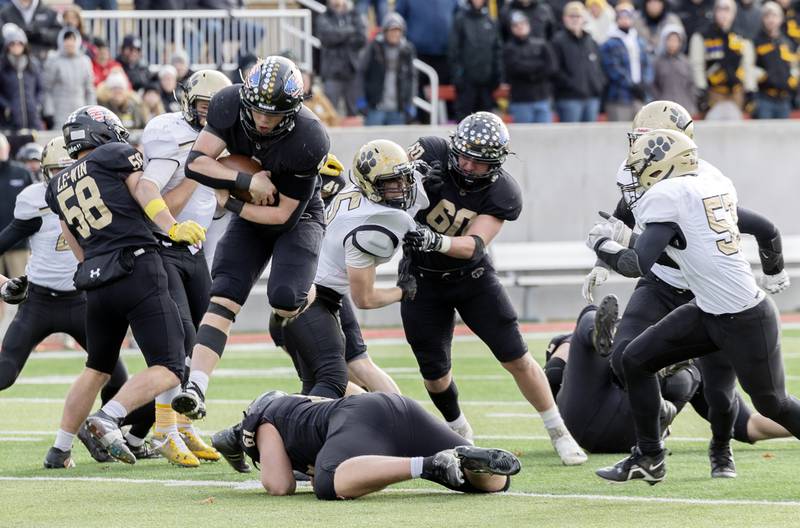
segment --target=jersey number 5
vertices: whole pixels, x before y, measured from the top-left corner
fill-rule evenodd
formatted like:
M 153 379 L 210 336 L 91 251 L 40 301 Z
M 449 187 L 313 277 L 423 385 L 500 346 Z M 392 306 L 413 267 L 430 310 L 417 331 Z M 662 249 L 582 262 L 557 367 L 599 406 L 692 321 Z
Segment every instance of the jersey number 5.
M 740 234 L 737 223 L 738 221 L 736 207 L 729 194 L 725 194 L 704 198 L 703 202 L 709 226 L 715 233 L 725 235 L 723 238 L 716 241 L 719 251 L 726 255 L 731 255 L 739 252 Z
M 74 187 L 68 187 L 58 194 L 57 199 L 67 222 L 74 227 L 84 239 L 91 235 L 91 229 L 101 230 L 112 222 L 112 214 L 101 198 L 99 189 L 94 179 L 87 176 L 78 181 Z M 76 196 L 78 204 L 70 206 L 67 201 Z
M 358 208 L 361 202 L 362 194 L 356 190 L 351 192 L 343 193 L 338 194 L 328 208 L 327 207 L 325 218 L 327 225 L 331 222 L 338 212 L 343 202 L 347 201 L 347 211 Z

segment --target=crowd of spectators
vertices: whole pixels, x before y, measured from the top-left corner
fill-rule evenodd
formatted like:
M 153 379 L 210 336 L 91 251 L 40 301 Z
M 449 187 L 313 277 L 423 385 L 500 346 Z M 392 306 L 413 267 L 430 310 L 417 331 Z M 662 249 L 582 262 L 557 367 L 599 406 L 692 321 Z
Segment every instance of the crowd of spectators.
M 646 101 L 664 98 L 678 102 L 694 114 L 709 119 L 786 118 L 798 104 L 798 45 L 800 41 L 800 0 L 572 0 L 355 0 L 327 0 L 326 12 L 314 15 L 314 33 L 322 43 L 314 71 L 305 71 L 307 103 L 329 125 L 357 122 L 367 125 L 398 125 L 427 119 L 412 103 L 415 96 L 425 97 L 427 77 L 420 76 L 412 63 L 418 58 L 436 70 L 448 104 L 448 116 L 454 120 L 478 110 L 498 110 L 514 123 L 597 121 L 600 117 L 627 122 Z M 116 9 L 116 0 L 79 0 L 58 12 L 40 0 L 0 0 L 2 51 L 0 58 L 0 130 L 57 129 L 74 108 L 97 102 L 111 108 L 129 128 L 142 128 L 154 115 L 177 110 L 181 83 L 192 73 L 190 57 L 178 48 L 162 65 L 151 66 L 143 59 L 141 35 L 124 35 L 114 57 L 107 41 L 86 32 L 81 9 Z M 157 3 L 135 0 L 135 9 L 183 9 L 190 5 L 209 8 L 239 7 L 242 0 L 173 0 Z M 230 73 L 233 82 L 258 58 L 243 49 L 238 59 L 239 69 Z

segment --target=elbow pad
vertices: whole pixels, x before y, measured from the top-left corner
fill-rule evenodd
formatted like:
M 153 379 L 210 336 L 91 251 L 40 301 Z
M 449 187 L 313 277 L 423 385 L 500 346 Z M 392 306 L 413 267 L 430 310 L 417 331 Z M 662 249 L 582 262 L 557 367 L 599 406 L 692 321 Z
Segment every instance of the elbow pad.
M 207 157 L 207 155 L 199 151 L 191 150 L 187 157 L 185 167 L 185 176 L 201 184 L 211 188 L 234 190 L 236 187 L 236 181 L 219 179 L 211 177 L 193 170 L 190 167 L 195 160 L 202 157 Z
M 607 264 L 618 273 L 626 277 L 636 278 L 642 276 L 642 271 L 639 262 L 638 255 L 635 250 L 625 247 L 609 239 L 602 239 L 596 246 L 596 253 L 599 259 Z
M 776 236 L 771 239 L 758 239 L 759 251 L 759 256 L 762 266 L 763 272 L 767 275 L 774 275 L 784 270 L 784 259 L 782 253 L 782 240 L 779 232 Z

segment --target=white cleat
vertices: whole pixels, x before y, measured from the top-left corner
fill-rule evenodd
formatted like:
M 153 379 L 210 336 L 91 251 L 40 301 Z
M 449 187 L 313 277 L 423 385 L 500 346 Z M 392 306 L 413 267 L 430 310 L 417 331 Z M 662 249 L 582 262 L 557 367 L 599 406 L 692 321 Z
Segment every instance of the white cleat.
M 460 423 L 448 423 L 447 425 L 456 433 L 465 439 L 470 445 L 474 445 L 474 433 L 472 428 L 470 424 L 465 419 Z
M 553 446 L 555 450 L 561 459 L 562 463 L 567 466 L 581 465 L 588 461 L 588 457 L 577 443 L 564 425 L 548 430 Z

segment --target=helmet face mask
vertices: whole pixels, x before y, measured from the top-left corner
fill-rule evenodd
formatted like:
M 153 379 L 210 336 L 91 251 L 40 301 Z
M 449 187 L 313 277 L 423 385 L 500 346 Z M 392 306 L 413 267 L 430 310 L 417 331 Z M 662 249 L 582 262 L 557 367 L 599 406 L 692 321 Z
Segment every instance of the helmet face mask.
M 45 182 L 49 182 L 53 176 L 62 170 L 68 167 L 74 162 L 67 152 L 63 136 L 56 136 L 48 142 L 43 151 L 42 158 L 42 175 Z
M 406 151 L 396 143 L 386 140 L 374 140 L 361 147 L 354 157 L 352 168 L 353 181 L 370 201 L 394 208 L 405 210 L 410 209 L 416 201 L 415 166 L 408 158 Z
M 496 180 L 501 173 L 502 167 L 509 153 L 509 134 L 507 128 L 500 118 L 490 112 L 477 112 L 466 117 L 458 125 L 456 131 L 450 136 L 449 168 L 454 177 L 456 184 L 464 191 L 477 191 L 485 188 Z M 489 165 L 489 170 L 482 174 L 463 169 L 459 161 L 459 157 L 466 158 L 477 163 L 485 163 Z
M 72 159 L 76 159 L 81 151 L 97 148 L 107 143 L 118 142 L 126 143 L 129 134 L 117 116 L 107 108 L 97 105 L 90 105 L 79 108 L 67 117 L 62 129 L 67 151 Z
M 189 77 L 183 85 L 183 89 L 180 99 L 181 109 L 184 118 L 195 130 L 200 130 L 204 123 L 205 115 L 197 111 L 197 103 L 203 101 L 208 103 L 215 94 L 226 87 L 231 86 L 231 82 L 226 76 L 219 72 L 214 70 L 200 70 Z
M 244 129 L 249 138 L 254 141 L 262 141 L 274 139 L 290 132 L 294 127 L 294 118 L 301 108 L 304 95 L 304 88 L 302 75 L 294 63 L 288 59 L 278 56 L 270 56 L 255 64 L 244 78 L 240 91 L 240 118 Z M 268 131 L 260 131 L 252 112 L 269 115 L 282 115 L 282 119 Z
M 629 206 L 633 207 L 651 187 L 663 180 L 673 177 L 684 176 L 696 173 L 698 166 L 697 147 L 693 140 L 681 132 L 664 129 L 656 129 L 643 134 L 636 140 L 631 148 L 627 159 L 626 170 L 630 172 L 632 179 L 629 183 L 619 183 L 623 196 Z

